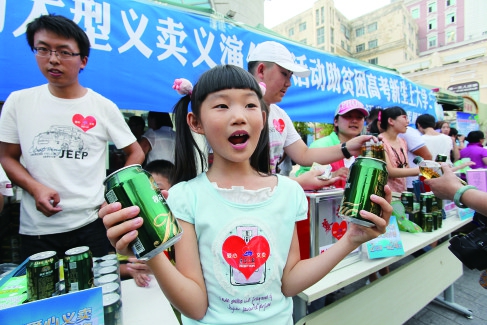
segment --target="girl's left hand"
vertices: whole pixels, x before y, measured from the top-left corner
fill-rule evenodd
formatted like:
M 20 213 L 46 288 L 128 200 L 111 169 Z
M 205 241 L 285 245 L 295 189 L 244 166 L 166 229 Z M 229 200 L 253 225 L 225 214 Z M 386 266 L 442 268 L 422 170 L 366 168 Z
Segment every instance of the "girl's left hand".
M 350 241 L 356 244 L 361 244 L 379 236 L 379 235 L 384 234 L 389 223 L 389 220 L 392 213 L 393 209 L 390 203 L 392 199 L 392 192 L 387 184 L 384 189 L 385 191 L 385 197 L 383 198 L 376 195 L 371 195 L 370 199 L 381 206 L 382 212 L 380 217 L 370 212 L 364 211 L 365 210 L 360 211 L 360 216 L 376 225 L 373 227 L 367 227 L 358 225 L 350 222 L 349 224 L 349 228 L 345 235 L 349 238 Z

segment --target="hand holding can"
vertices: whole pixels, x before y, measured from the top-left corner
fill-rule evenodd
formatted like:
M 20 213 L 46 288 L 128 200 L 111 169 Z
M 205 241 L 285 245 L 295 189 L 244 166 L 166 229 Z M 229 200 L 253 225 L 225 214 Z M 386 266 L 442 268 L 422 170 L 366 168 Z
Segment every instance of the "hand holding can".
M 105 197 L 108 203 L 120 202 L 123 208 L 135 205 L 140 208 L 139 216 L 143 218 L 144 222 L 142 226 L 138 229 L 138 236 L 131 244 L 132 251 L 137 258 L 141 260 L 147 260 L 153 257 L 172 245 L 179 240 L 182 233 L 182 229 L 171 212 L 165 200 L 151 175 L 147 172 L 139 165 L 132 165 L 123 168 L 113 173 L 106 178 L 104 182 L 105 186 Z

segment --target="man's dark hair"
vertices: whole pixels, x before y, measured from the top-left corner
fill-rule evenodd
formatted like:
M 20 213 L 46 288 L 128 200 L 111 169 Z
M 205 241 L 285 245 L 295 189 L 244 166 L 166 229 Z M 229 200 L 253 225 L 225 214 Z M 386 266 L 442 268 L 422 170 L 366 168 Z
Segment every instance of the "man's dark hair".
M 47 15 L 42 15 L 27 24 L 26 35 L 28 43 L 32 51 L 34 50 L 34 37 L 35 33 L 41 30 L 45 30 L 54 33 L 59 36 L 69 39 L 74 39 L 79 47 L 80 58 L 88 57 L 90 52 L 90 42 L 88 37 L 84 31 L 75 23 L 71 20 L 61 15 L 49 14 Z
M 418 125 L 419 126 L 424 129 L 429 128 L 435 128 L 436 123 L 435 118 L 435 117 L 429 114 L 421 114 L 416 120 L 415 124 L 417 129 L 418 129 Z
M 173 184 L 174 168 L 175 168 L 173 163 L 169 161 L 161 159 L 159 160 L 154 160 L 147 164 L 144 168 L 146 171 L 152 174 L 155 173 L 160 175 L 166 178 L 171 185 Z

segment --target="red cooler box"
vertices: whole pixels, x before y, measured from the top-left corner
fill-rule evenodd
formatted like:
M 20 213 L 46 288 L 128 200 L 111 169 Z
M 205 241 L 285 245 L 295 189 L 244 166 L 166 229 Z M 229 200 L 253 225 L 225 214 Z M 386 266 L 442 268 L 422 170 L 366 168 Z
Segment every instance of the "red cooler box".
M 348 222 L 338 216 L 338 212 L 341 202 L 344 190 L 342 189 L 328 189 L 315 192 L 305 192 L 308 202 L 308 219 L 297 222 L 297 227 L 301 259 L 305 259 L 316 256 L 325 251 L 340 239 L 345 233 L 348 228 Z M 335 270 L 360 260 L 360 247 L 348 255 L 345 259 L 336 266 Z

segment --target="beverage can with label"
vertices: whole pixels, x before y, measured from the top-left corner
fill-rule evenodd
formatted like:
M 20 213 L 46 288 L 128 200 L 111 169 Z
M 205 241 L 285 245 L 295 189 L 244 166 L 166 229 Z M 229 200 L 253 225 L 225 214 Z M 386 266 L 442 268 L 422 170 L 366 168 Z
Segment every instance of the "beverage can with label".
M 120 169 L 111 174 L 104 180 L 105 188 L 105 198 L 108 203 L 120 202 L 123 208 L 137 205 L 140 209 L 139 216 L 143 218 L 143 224 L 138 230 L 138 236 L 131 244 L 132 251 L 137 258 L 141 260 L 148 260 L 171 246 L 180 239 L 182 233 L 182 229 L 170 210 L 161 192 L 152 176 L 139 165 L 131 165 Z

